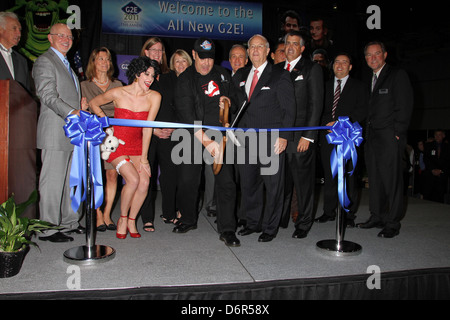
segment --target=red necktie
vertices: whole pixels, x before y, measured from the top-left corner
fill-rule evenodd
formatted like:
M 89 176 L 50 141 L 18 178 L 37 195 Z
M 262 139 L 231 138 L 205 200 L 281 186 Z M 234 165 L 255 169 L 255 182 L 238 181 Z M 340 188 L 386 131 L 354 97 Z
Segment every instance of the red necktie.
M 255 69 L 251 85 L 249 95 L 249 101 L 255 88 L 258 81 L 258 75 L 257 77 L 258 72 L 259 71 Z
M 289 71 L 290 71 L 290 64 L 288 63 L 286 70 Z

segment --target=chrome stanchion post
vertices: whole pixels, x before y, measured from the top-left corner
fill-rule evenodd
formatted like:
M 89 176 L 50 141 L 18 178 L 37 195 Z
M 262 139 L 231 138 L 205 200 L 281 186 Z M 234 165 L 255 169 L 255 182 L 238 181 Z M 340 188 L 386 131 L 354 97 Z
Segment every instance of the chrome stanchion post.
M 345 215 L 346 211 L 342 209 L 339 199 L 338 200 L 337 214 L 336 225 L 336 239 L 321 240 L 316 244 L 316 248 L 322 252 L 328 253 L 335 256 L 348 256 L 357 255 L 361 253 L 362 248 L 359 244 L 352 242 L 344 240 L 345 226 Z M 344 172 L 343 173 L 345 180 L 345 168 L 343 168 Z
M 91 165 L 90 161 L 91 145 L 90 141 L 87 141 L 86 160 L 86 175 L 87 179 L 86 188 L 86 199 L 84 204 L 84 208 L 86 220 L 86 245 L 72 248 L 64 252 L 64 261 L 74 264 L 90 265 L 108 261 L 114 258 L 115 254 L 115 250 L 109 246 L 95 245 L 95 233 L 93 217 L 95 213 L 95 209 L 93 210 L 92 205 L 94 202 L 94 196 L 92 186 Z

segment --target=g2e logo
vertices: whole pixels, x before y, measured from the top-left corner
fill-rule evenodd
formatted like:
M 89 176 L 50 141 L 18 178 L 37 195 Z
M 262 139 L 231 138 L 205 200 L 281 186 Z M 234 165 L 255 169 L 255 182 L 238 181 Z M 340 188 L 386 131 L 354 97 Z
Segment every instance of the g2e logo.
M 121 8 L 125 15 L 124 16 L 124 20 L 139 20 L 139 14 L 142 10 L 141 8 L 134 3 L 133 2 L 129 2 L 129 3 Z

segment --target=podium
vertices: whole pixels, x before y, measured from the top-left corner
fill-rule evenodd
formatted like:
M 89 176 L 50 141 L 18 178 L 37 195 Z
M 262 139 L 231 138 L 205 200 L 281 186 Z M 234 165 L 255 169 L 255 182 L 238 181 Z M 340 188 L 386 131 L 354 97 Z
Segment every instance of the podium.
M 17 82 L 13 80 L 0 80 L 0 204 L 5 201 L 14 193 L 16 202 L 21 203 L 27 200 L 29 196 L 37 187 L 36 146 L 38 107 L 37 103 L 23 87 Z M 23 214 L 30 218 L 36 218 L 36 204 L 31 204 Z

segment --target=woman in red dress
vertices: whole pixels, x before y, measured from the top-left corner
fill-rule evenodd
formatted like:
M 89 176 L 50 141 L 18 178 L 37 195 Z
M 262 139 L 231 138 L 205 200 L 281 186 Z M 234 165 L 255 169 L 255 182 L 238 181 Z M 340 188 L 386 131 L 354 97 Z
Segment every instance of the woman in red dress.
M 125 145 L 120 145 L 115 152 L 111 154 L 108 160 L 116 169 L 125 181 L 121 196 L 121 215 L 117 225 L 117 238 L 125 239 L 129 231 L 131 237 L 136 238 L 140 237 L 136 227 L 135 219 L 147 195 L 151 171 L 147 157 L 153 129 L 149 128 L 114 126 L 114 135 L 125 142 Z M 131 61 L 127 71 L 129 85 L 112 89 L 96 97 L 89 102 L 90 109 L 99 117 L 104 117 L 105 115 L 100 106 L 112 101 L 115 107 L 115 118 L 154 121 L 160 106 L 161 96 L 158 92 L 149 89 L 159 72 L 159 67 L 157 62 L 146 57 L 140 57 Z

